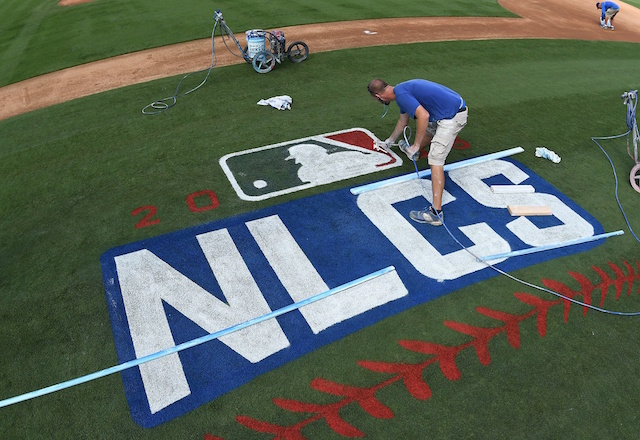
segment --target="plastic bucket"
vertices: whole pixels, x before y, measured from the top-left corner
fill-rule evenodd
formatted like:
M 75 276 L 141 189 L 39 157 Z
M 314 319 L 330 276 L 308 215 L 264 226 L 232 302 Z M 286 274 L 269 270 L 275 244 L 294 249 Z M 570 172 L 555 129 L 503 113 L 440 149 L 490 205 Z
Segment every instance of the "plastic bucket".
M 259 30 L 246 30 L 247 48 L 247 54 L 249 58 L 253 58 L 257 53 L 266 49 L 266 32 Z

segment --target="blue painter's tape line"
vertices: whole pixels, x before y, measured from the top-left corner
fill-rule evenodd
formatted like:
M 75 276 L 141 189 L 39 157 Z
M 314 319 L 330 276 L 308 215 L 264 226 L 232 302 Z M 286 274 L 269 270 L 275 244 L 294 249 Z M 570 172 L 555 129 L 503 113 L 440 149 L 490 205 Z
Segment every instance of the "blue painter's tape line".
M 273 311 L 269 313 L 241 323 L 214 333 L 189 341 L 159 352 L 139 358 L 84 376 L 34 391 L 0 401 L 0 408 L 55 392 L 116 373 L 198 345 L 202 344 L 259 323 L 279 316 L 328 297 L 337 293 L 356 286 L 379 276 L 395 271 L 395 266 L 389 266 L 385 268 L 332 289 Z
M 378 182 L 376 182 L 352 188 L 350 191 L 353 195 L 358 195 L 373 190 L 415 179 L 430 176 L 431 172 L 429 168 L 418 173 L 411 173 L 399 176 Z M 450 164 L 444 166 L 444 172 L 488 161 L 507 157 L 524 151 L 523 147 L 516 147 L 511 149 L 473 158 Z
M 598 235 L 567 241 L 559 243 L 524 249 L 507 253 L 491 255 L 479 258 L 480 261 L 486 261 L 506 258 L 539 252 L 584 243 L 606 238 L 613 236 L 625 234 L 623 230 Z

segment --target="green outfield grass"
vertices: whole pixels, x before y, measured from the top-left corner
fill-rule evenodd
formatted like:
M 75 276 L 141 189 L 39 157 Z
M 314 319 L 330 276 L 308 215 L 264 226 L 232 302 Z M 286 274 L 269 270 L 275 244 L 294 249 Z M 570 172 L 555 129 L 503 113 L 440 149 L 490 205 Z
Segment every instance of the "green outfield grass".
M 301 24 L 375 18 L 418 16 L 514 16 L 492 0 L 460 0 L 453 2 L 442 0 L 430 0 L 409 4 L 399 0 L 352 0 L 348 1 L 332 0 L 317 2 L 306 0 L 296 0 L 284 2 L 257 2 L 245 0 L 222 1 L 192 0 L 186 3 L 169 0 L 99 0 L 70 7 L 60 7 L 55 0 L 5 0 L 0 3 L 0 56 L 0 86 L 68 67 L 122 54 L 165 45 L 210 37 L 213 26 L 213 12 L 220 8 L 233 32 L 242 34 L 247 29 L 282 27 Z
M 470 149 L 452 151 L 449 162 L 518 146 L 526 150 L 515 157 L 594 215 L 608 231 L 627 228 L 615 200 L 611 165 L 590 138 L 626 132 L 625 109 L 619 95 L 640 85 L 637 44 L 532 40 L 454 42 L 377 47 L 313 54 L 302 64 L 283 63 L 266 75 L 258 75 L 248 64 L 215 69 L 206 85 L 160 116 L 143 116 L 140 110 L 151 101 L 172 95 L 180 76 L 103 93 L 1 121 L 0 176 L 0 322 L 0 387 L 3 399 L 117 364 L 98 257 L 112 247 L 321 192 L 370 181 L 370 175 L 260 203 L 239 201 L 217 163 L 220 156 L 235 151 L 352 127 L 365 127 L 384 139 L 396 123 L 397 107 L 381 120 L 381 107 L 367 95 L 365 85 L 374 75 L 396 82 L 419 76 L 442 82 L 462 93 L 470 108 L 469 123 L 460 136 L 472 144 Z M 460 358 L 461 380 L 453 383 L 434 370 L 428 379 L 435 397 L 425 402 L 412 399 L 400 385 L 385 388 L 378 397 L 397 414 L 392 420 L 376 420 L 355 407 L 346 408 L 344 415 L 372 438 L 633 438 L 637 429 L 638 319 L 602 315 L 573 308 L 565 325 L 559 309 L 550 314 L 547 337 L 539 338 L 533 321 L 522 325 L 522 347 L 516 351 L 502 338 L 494 341 L 491 366 L 481 366 L 471 351 Z M 309 381 L 317 376 L 354 385 L 369 385 L 378 379 L 355 364 L 359 359 L 415 361 L 416 355 L 399 349 L 398 339 L 422 339 L 444 343 L 460 343 L 461 336 L 442 326 L 443 320 L 488 324 L 474 309 L 479 305 L 517 313 L 527 309 L 512 296 L 526 288 L 502 277 L 466 288 L 383 321 L 268 374 L 172 422 L 145 431 L 131 420 L 121 380 L 117 375 L 0 410 L 0 438 L 202 439 L 206 432 L 229 439 L 272 438 L 244 428 L 234 420 L 240 414 L 284 424 L 301 419 L 272 405 L 273 397 L 328 401 L 309 388 Z M 608 271 L 607 263 L 636 262 L 639 244 L 628 232 L 591 251 L 523 269 L 516 274 L 536 284 L 549 277 L 575 286 L 567 271 L 579 272 L 598 282 L 592 266 Z M 634 227 L 640 231 L 638 195 L 627 182 L 632 163 L 621 140 L 604 143 L 620 176 L 620 198 Z M 207 188 L 218 194 L 220 208 L 195 215 L 186 208 L 185 195 Z M 131 211 L 143 205 L 156 205 L 161 224 L 137 230 Z M 287 93 L 293 97 L 293 110 L 282 112 L 255 105 L 267 89 L 269 96 Z M 319 422 L 305 429 L 309 439 L 341 438 Z M 534 157 L 535 146 L 545 145 L 563 157 L 559 165 Z M 613 309 L 640 310 L 637 296 L 607 303 Z M 402 168 L 378 174 L 375 179 L 412 171 L 407 162 Z

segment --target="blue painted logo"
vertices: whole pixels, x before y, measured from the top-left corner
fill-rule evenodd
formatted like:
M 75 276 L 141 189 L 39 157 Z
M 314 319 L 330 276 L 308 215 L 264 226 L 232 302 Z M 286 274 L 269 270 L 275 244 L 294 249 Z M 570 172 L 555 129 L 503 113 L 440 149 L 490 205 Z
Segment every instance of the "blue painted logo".
M 181 415 L 232 390 L 258 376 L 380 320 L 463 287 L 496 276 L 496 272 L 476 258 L 588 237 L 601 233 L 603 228 L 593 217 L 530 170 L 512 159 L 500 159 L 448 171 L 443 203 L 447 227 L 470 252 L 461 248 L 444 229 L 409 221 L 409 211 L 424 208 L 431 194 L 430 181 L 415 179 L 354 195 L 347 189 L 320 194 L 112 249 L 101 257 L 107 299 L 119 361 L 124 363 L 247 321 L 393 265 L 395 270 L 279 317 L 246 328 L 213 341 L 151 361 L 121 373 L 134 421 L 149 428 Z M 591 242 L 538 253 L 490 261 L 504 271 L 512 271 L 564 255 L 588 250 L 597 245 Z M 508 206 L 547 206 L 554 215 L 513 217 Z M 491 190 L 492 185 L 531 185 L 536 192 L 520 193 L 499 193 Z

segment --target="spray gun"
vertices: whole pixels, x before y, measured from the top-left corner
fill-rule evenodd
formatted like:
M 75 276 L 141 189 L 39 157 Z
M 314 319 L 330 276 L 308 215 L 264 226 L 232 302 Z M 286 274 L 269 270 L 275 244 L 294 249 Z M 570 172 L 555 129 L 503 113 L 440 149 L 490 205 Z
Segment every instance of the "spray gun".
M 634 99 L 636 98 L 637 90 L 634 91 L 624 92 L 621 96 L 622 99 L 625 100 L 625 104 L 628 99 Z

